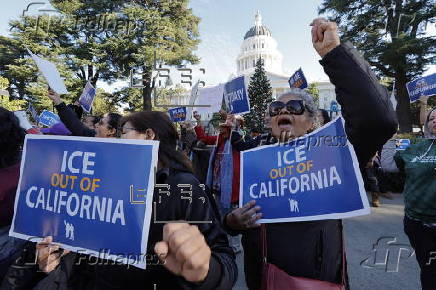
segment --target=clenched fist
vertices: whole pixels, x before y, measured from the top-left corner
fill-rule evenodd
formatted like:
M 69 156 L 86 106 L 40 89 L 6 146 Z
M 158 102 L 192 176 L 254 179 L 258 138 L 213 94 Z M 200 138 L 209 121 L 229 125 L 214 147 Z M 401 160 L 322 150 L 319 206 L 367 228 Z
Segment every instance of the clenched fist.
M 37 243 L 36 248 L 37 258 L 37 262 L 40 270 L 46 273 L 49 273 L 55 269 L 59 264 L 61 258 L 70 252 L 66 250 L 62 252 L 57 244 L 52 244 L 53 240 L 52 236 L 47 236 L 49 237 L 44 238 L 42 242 Z
M 164 262 L 164 266 L 174 274 L 183 276 L 187 281 L 194 282 L 202 282 L 206 277 L 209 271 L 209 265 L 211 257 L 211 251 L 198 227 L 184 223 L 167 223 L 163 229 L 163 241 L 157 242 L 154 248 L 155 252 L 160 258 Z
M 311 32 L 312 36 L 312 42 L 315 49 L 321 57 L 324 57 L 325 55 L 336 47 L 340 45 L 340 41 L 337 29 L 337 24 L 334 22 L 330 22 L 323 18 L 316 18 L 311 24 L 312 28 Z

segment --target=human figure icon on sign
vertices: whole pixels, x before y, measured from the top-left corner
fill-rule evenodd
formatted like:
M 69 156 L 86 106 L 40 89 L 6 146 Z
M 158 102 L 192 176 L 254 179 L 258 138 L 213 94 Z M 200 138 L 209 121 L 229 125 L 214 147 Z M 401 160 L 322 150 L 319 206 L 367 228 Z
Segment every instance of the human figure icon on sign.
M 65 229 L 65 236 L 67 239 L 74 240 L 74 228 L 73 224 L 71 224 L 67 222 L 64 219 Z
M 291 212 L 299 212 L 298 201 L 291 199 L 289 199 L 290 209 Z

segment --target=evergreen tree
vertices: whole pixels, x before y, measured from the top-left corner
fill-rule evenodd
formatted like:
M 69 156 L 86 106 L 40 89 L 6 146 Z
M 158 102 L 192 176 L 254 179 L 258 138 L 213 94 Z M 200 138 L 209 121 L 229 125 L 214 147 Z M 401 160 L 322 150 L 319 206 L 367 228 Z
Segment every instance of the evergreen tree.
M 319 13 L 328 13 L 338 24 L 343 38 L 351 41 L 363 54 L 365 58 L 380 76 L 389 77 L 395 79 L 396 98 L 398 103 L 397 108 L 397 115 L 401 132 L 412 132 L 412 116 L 409 98 L 406 88 L 407 82 L 421 75 L 430 64 L 434 64 L 436 60 L 435 36 L 426 33 L 428 26 L 433 26 L 436 21 L 436 6 L 433 1 L 423 0 L 406 0 L 402 1 L 394 0 L 348 0 L 344 1 L 330 0 L 323 0 Z
M 258 130 L 260 132 L 264 132 L 264 114 L 267 108 L 268 104 L 272 102 L 272 88 L 270 83 L 266 75 L 266 72 L 263 65 L 263 60 L 259 59 L 256 63 L 255 73 L 251 76 L 249 85 L 248 90 L 250 101 L 250 112 L 244 115 L 246 129 L 250 131 L 254 130 Z
M 88 79 L 94 85 L 98 81 L 114 82 L 118 80 L 128 80 L 131 69 L 139 67 L 144 73 L 141 80 L 144 88 L 140 90 L 144 110 L 151 110 L 151 96 L 154 86 L 151 75 L 155 65 L 154 58 L 155 52 L 158 59 L 170 65 L 178 65 L 182 63 L 195 63 L 199 60 L 193 53 L 199 42 L 198 24 L 200 20 L 188 7 L 188 0 L 146 0 L 142 1 L 102 0 L 51 0 L 51 5 L 60 12 L 56 15 L 23 15 L 18 19 L 10 21 L 11 37 L 0 36 L 0 75 L 6 77 L 11 83 L 9 90 L 11 97 L 19 99 L 31 99 L 38 110 L 47 106 L 46 102 L 47 86 L 38 75 L 37 67 L 28 56 L 25 46 L 35 53 L 55 63 L 65 81 L 69 94 L 62 97 L 68 101 L 78 99 Z
M 306 91 L 313 96 L 314 103 L 315 103 L 318 108 L 319 106 L 319 94 L 318 83 L 314 82 L 315 83 L 310 83 Z

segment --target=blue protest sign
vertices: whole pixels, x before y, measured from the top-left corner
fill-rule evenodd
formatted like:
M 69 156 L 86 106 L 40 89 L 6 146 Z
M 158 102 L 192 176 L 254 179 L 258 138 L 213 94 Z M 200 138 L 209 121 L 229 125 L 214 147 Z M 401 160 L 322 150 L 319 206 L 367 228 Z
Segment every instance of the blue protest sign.
M 35 122 L 38 123 L 38 116 L 37 112 L 31 103 L 29 101 L 28 106 L 28 110 L 30 113 Z
M 429 75 L 415 80 L 407 83 L 406 85 L 409 96 L 411 102 L 414 102 L 418 100 L 421 96 L 425 96 L 436 95 L 436 73 Z
M 228 108 L 230 113 L 235 114 L 240 114 L 249 113 L 250 109 L 249 97 L 246 91 L 244 79 L 244 76 L 241 76 L 230 81 L 225 84 L 224 89 L 224 96 L 225 102 Z
M 39 117 L 39 123 L 45 126 L 50 127 L 54 125 L 55 124 L 60 122 L 60 120 L 59 116 L 52 112 L 47 110 L 43 110 Z
M 334 112 L 338 112 L 339 111 L 339 107 L 337 102 L 334 100 L 331 101 L 330 111 Z
M 52 236 L 55 243 L 59 243 L 62 248 L 103 258 L 131 264 L 144 269 L 146 262 L 144 258 L 146 253 L 154 184 L 154 170 L 157 164 L 158 142 L 154 141 L 35 135 L 26 135 L 20 172 L 20 178 L 15 203 L 15 210 L 10 235 L 22 239 Z M 142 192 L 145 199 L 133 201 L 133 192 Z M 49 155 L 40 153 L 49 151 Z
M 292 75 L 288 81 L 291 89 L 292 87 L 303 89 L 308 87 L 307 81 L 301 68 L 300 68 Z
M 406 147 L 409 147 L 411 143 L 410 139 L 396 139 L 396 150 L 404 150 L 408 148 Z
M 267 223 L 346 218 L 370 213 L 369 206 L 356 155 L 352 146 L 347 140 L 342 118 L 337 118 L 318 130 L 286 144 L 280 144 L 264 146 L 241 152 L 240 206 L 253 199 L 260 206 L 263 216 L 259 223 Z
M 186 120 L 186 118 L 187 112 L 186 107 L 181 107 L 179 108 L 169 109 L 168 112 L 170 115 L 171 120 L 174 122 L 181 122 Z
M 92 106 L 96 93 L 96 91 L 89 81 L 86 84 L 84 89 L 78 101 L 84 110 L 89 113 L 91 110 Z

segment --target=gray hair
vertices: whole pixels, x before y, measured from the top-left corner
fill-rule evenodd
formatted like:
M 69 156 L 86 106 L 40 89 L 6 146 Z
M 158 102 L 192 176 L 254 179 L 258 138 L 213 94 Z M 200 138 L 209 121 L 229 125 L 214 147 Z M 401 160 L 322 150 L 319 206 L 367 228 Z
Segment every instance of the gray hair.
M 296 96 L 301 98 L 304 102 L 310 117 L 316 128 L 320 127 L 320 120 L 318 120 L 316 112 L 318 111 L 318 109 L 313 99 L 313 96 L 305 90 L 297 88 L 291 88 L 281 95 L 276 99 L 279 100 L 285 97 L 292 96 Z

